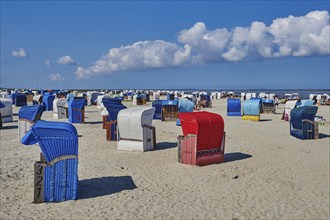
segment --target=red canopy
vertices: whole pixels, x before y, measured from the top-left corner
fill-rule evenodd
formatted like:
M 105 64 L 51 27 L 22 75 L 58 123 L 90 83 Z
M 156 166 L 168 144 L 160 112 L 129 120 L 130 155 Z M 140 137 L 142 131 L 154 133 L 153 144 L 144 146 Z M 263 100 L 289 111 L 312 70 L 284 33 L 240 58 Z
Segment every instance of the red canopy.
M 202 150 L 206 150 L 220 147 L 222 142 L 224 131 L 224 119 L 218 114 L 204 111 L 202 112 L 189 112 L 179 113 L 179 118 L 181 123 L 182 129 L 184 136 L 191 134 L 197 134 L 197 149 L 198 151 Z

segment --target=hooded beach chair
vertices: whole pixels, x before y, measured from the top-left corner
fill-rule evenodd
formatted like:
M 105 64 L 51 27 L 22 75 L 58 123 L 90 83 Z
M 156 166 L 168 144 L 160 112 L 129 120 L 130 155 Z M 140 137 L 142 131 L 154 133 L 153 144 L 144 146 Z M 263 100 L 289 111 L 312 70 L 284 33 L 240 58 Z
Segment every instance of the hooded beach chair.
M 178 111 L 179 113 L 186 112 L 193 112 L 195 106 L 193 102 L 187 99 L 179 99 L 178 102 Z M 179 118 L 178 117 L 176 124 L 177 126 L 181 126 L 181 123 Z
M 297 107 L 299 103 L 298 104 L 297 100 L 290 100 L 292 101 L 287 101 L 285 104 L 285 108 L 283 113 L 282 120 L 289 121 L 290 119 L 290 114 L 291 110 Z
M 32 126 L 30 131 L 23 137 L 21 144 L 28 145 L 38 144 L 42 152 L 40 159 L 40 161 L 36 161 L 34 167 L 34 203 L 51 202 L 60 202 L 68 200 L 76 200 L 78 191 L 78 137 L 76 128 L 72 124 L 65 122 L 52 122 L 39 120 Z
M 241 116 L 241 100 L 239 99 L 232 98 L 228 98 L 227 101 L 227 116 Z
M 249 100 L 245 100 L 244 103 L 243 111 L 243 115 L 242 119 L 245 120 L 260 121 L 260 114 L 262 107 L 261 108 L 262 104 L 261 99 L 257 98 L 255 99 L 253 98 Z
M 275 109 L 276 111 L 274 100 L 272 99 L 262 99 L 263 109 L 263 113 L 270 113 L 275 114 Z
M 53 109 L 54 113 L 53 114 L 53 118 L 56 119 L 68 118 L 68 104 L 66 98 L 61 98 L 59 99 L 55 99 L 53 102 Z
M 200 105 L 204 107 L 212 107 L 212 101 L 210 95 L 206 94 L 200 94 L 199 101 L 199 105 Z
M 206 165 L 224 162 L 225 135 L 224 128 L 224 120 L 219 114 L 203 111 L 201 112 L 193 112 L 179 113 L 183 135 L 178 137 L 178 161 L 181 163 L 201 166 Z
M 91 105 L 97 105 L 97 99 L 100 94 L 99 92 L 94 92 L 92 93 L 91 94 Z
M 27 99 L 26 94 L 21 93 L 17 93 L 16 95 L 15 102 L 15 106 L 17 107 L 26 106 L 27 104 Z
M 0 101 L 0 110 L 2 109 L 5 108 L 5 104 Z M 2 115 L 1 110 L 0 113 L 0 127 L 2 127 Z
M 68 103 L 68 112 L 69 116 L 68 117 L 68 121 L 72 123 L 84 123 L 85 113 L 84 114 L 84 109 L 86 101 L 83 97 L 82 99 L 71 99 Z
M 113 120 L 117 120 L 118 119 L 113 119 L 111 118 L 116 118 L 116 116 L 113 117 L 109 116 L 109 114 L 108 109 L 115 108 L 119 108 L 119 110 L 118 111 L 126 107 L 123 107 L 122 100 L 121 98 L 111 98 L 107 96 L 103 98 L 102 99 L 102 104 L 104 109 L 103 110 L 101 113 L 101 114 L 103 118 L 103 129 L 106 129 L 107 127 L 107 122 L 109 122 Z M 115 112 L 111 111 L 114 112 L 112 113 L 117 115 L 118 113 L 119 112 Z
M 18 113 L 18 135 L 19 141 L 21 141 L 24 135 L 29 131 L 31 127 L 36 121 L 41 119 L 42 114 L 44 110 L 44 106 L 42 105 L 35 105 L 31 106 L 25 106 L 21 107 Z
M 106 133 L 106 140 L 111 141 L 117 140 L 117 119 L 119 111 L 123 110 L 121 109 L 126 109 L 127 107 L 121 104 L 112 104 L 104 103 L 107 111 L 109 115 L 103 116 L 103 121 L 105 125 Z
M 51 93 L 45 93 L 42 98 L 43 102 L 44 103 L 46 107 L 46 111 L 53 111 L 53 102 L 55 98 L 55 97 L 56 96 Z
M 1 106 L 3 106 L 4 107 L 0 107 L 0 113 L 1 119 L 0 119 L 2 123 L 5 122 L 12 122 L 13 120 L 13 112 L 12 101 L 11 99 L 1 98 L 0 97 Z
M 308 139 L 318 139 L 318 123 L 314 121 L 318 108 L 317 106 L 303 106 L 291 110 L 290 115 L 290 135 L 303 140 Z
M 152 126 L 152 121 L 155 110 L 153 107 L 133 107 L 121 110 L 118 114 L 118 144 L 117 146 L 118 150 L 137 151 L 146 151 L 155 149 L 156 145 L 156 140 L 155 127 Z

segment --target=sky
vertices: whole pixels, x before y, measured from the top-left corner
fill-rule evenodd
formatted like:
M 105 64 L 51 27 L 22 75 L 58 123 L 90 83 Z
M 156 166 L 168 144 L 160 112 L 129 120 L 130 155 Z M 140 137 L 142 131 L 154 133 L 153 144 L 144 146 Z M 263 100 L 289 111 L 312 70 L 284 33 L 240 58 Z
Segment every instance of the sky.
M 265 1 L 110 1 L 15 1 L 1 0 L 0 19 L 1 28 L 0 39 L 0 60 L 1 64 L 0 87 L 7 88 L 97 89 L 214 89 L 218 90 L 229 89 L 330 89 L 330 29 L 329 20 L 330 2 L 317 0 Z

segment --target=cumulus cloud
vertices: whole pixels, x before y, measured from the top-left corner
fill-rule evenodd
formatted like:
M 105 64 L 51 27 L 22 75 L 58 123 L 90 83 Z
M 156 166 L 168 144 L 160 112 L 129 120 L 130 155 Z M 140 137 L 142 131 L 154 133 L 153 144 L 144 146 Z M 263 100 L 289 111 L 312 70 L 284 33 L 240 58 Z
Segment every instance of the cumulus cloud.
M 48 67 L 50 67 L 50 59 L 46 59 L 48 60 L 45 60 L 44 64 Z
M 26 52 L 23 48 L 19 48 L 19 50 L 17 51 L 13 50 L 12 52 L 12 56 L 17 57 L 24 58 L 28 56 Z
M 235 62 L 286 57 L 317 56 L 330 54 L 330 35 L 329 12 L 325 11 L 313 11 L 303 16 L 295 17 L 291 15 L 284 18 L 276 18 L 268 27 L 265 23 L 258 21 L 253 21 L 249 27 L 236 27 L 231 30 L 223 28 L 208 30 L 205 23 L 199 22 L 194 25 L 189 29 L 182 30 L 178 33 L 177 42 L 173 43 L 160 40 L 150 41 L 140 41 L 133 44 L 111 49 L 91 66 L 86 68 L 82 67 L 78 67 L 75 73 L 77 78 L 86 78 L 90 76 L 97 75 L 109 74 L 120 71 L 131 70 L 139 70 L 151 68 L 162 68 L 180 66 L 201 65 L 218 62 Z
M 61 75 L 57 73 L 58 74 L 50 74 L 49 77 L 51 81 L 56 82 L 61 82 L 63 79 Z
M 67 65 L 75 65 L 76 63 L 72 57 L 67 55 L 60 57 L 57 62 L 60 64 Z

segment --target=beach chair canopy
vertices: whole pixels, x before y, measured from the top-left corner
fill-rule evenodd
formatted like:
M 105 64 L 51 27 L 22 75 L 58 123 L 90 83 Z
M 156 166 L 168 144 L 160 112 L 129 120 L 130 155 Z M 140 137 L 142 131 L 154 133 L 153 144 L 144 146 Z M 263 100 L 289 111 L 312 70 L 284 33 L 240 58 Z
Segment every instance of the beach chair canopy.
M 200 94 L 200 100 L 205 100 L 210 101 L 211 99 L 210 95 L 208 94 Z
M 46 108 L 46 110 L 50 110 L 49 111 L 53 110 L 53 102 L 55 98 L 55 95 L 54 95 L 50 93 L 46 93 L 45 95 L 44 93 L 42 100 L 44 104 L 45 102 Z
M 118 128 L 120 136 L 120 138 L 124 138 L 141 140 L 143 137 L 142 130 L 142 126 L 145 125 L 150 126 L 152 125 L 152 121 L 155 110 L 155 108 L 151 107 L 133 107 L 121 110 L 118 114 Z
M 259 115 L 260 113 L 262 104 L 261 99 L 257 98 L 252 98 L 249 100 L 245 100 L 244 103 L 243 114 L 246 115 Z
M 18 107 L 22 106 L 26 106 L 27 104 L 27 98 L 25 94 L 21 93 L 17 93 L 16 96 L 15 105 Z
M 193 112 L 194 108 L 194 103 L 191 101 L 187 99 L 179 99 L 178 102 L 178 107 L 179 112 Z
M 72 124 L 64 122 L 56 122 L 44 121 L 40 120 L 35 123 L 22 139 L 21 143 L 25 145 L 32 145 L 38 143 L 45 158 L 47 162 L 64 155 L 78 155 L 78 137 L 76 128 Z
M 227 115 L 241 115 L 241 100 L 239 99 L 232 98 L 228 98 L 227 101 Z
M 72 111 L 72 108 L 79 109 L 77 110 L 82 110 L 84 108 L 86 100 L 84 99 L 73 99 L 73 100 L 71 99 L 68 103 L 69 108 L 69 112 L 71 108 Z
M 73 93 L 68 93 L 70 94 L 67 94 L 66 98 L 68 102 L 72 99 L 73 100 L 75 96 Z
M 290 122 L 293 128 L 296 129 L 302 129 L 302 121 L 303 119 L 307 119 L 313 122 L 318 109 L 318 107 L 316 106 L 301 106 L 303 107 L 296 108 L 291 110 L 290 115 Z
M 152 118 L 156 119 L 160 119 L 159 120 L 161 119 L 162 109 L 162 100 L 154 100 L 152 103 L 152 107 L 156 108 L 155 109 L 154 117 Z
M 25 106 L 21 107 L 18 113 L 19 119 L 24 119 L 28 120 L 32 122 L 35 122 L 36 118 L 40 118 L 44 110 L 44 106 L 42 105 L 34 105 L 30 106 Z
M 115 105 L 120 105 L 122 104 L 122 100 L 121 98 L 117 98 L 103 97 L 102 100 L 103 105 L 106 107 L 106 106 Z
M 92 104 L 96 104 L 97 100 L 97 97 L 101 94 L 97 92 L 93 92 L 91 95 L 91 102 Z
M 314 104 L 314 100 L 301 100 L 301 105 L 300 103 L 299 107 L 306 106 L 313 106 Z
M 197 150 L 205 150 L 219 147 L 221 145 L 224 133 L 224 119 L 218 114 L 204 111 L 202 112 L 191 112 L 179 113 L 179 118 L 181 122 L 182 131 L 184 136 L 191 134 L 197 135 Z

